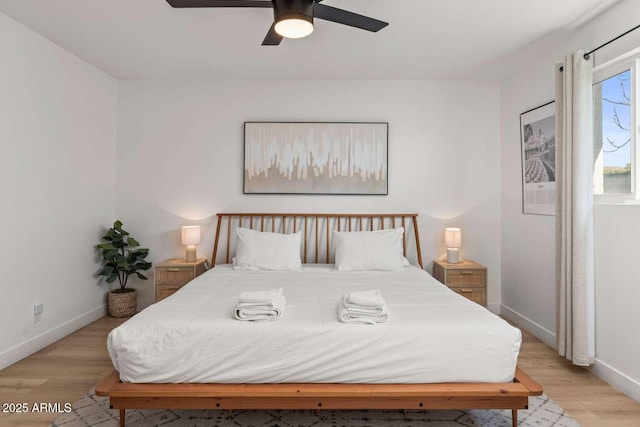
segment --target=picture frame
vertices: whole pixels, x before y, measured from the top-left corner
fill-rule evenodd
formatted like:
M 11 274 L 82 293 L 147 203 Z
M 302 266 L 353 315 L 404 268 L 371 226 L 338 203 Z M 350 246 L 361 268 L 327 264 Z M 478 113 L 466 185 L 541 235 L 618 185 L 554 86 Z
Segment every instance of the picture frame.
M 388 122 L 261 122 L 244 122 L 244 148 L 243 193 L 247 194 L 388 195 Z
M 556 189 L 555 168 L 555 102 L 551 101 L 520 114 L 522 181 L 522 204 L 523 214 L 548 215 L 555 215 L 555 193 Z

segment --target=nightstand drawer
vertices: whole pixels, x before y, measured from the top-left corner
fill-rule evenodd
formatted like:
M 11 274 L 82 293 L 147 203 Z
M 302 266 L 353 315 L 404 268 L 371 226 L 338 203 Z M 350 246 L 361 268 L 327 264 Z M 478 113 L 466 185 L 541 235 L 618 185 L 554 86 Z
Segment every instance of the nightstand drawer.
M 486 292 L 484 288 L 481 289 L 472 287 L 451 287 L 451 289 L 470 300 L 471 300 L 482 305 L 486 305 Z
M 173 294 L 178 291 L 181 287 L 182 286 L 174 286 L 160 285 L 156 287 L 156 292 L 155 301 L 159 301 Z
M 179 285 L 183 285 L 193 279 L 195 273 L 193 267 L 156 267 L 156 284 Z
M 484 288 L 486 284 L 486 270 L 471 269 L 469 270 L 449 270 L 446 274 L 446 282 L 445 284 L 451 287 L 480 287 Z

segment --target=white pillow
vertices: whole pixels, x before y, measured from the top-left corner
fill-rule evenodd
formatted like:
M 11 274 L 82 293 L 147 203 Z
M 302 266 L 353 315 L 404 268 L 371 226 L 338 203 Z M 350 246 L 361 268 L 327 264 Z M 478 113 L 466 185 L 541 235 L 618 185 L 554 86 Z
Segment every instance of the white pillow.
M 261 232 L 245 228 L 237 228 L 237 243 L 236 256 L 234 259 L 234 269 L 271 270 L 288 270 L 301 271 L 301 257 L 300 253 L 301 243 L 301 233 L 285 234 L 265 232 Z
M 334 231 L 335 253 L 335 263 L 337 271 L 354 271 L 371 270 L 404 271 L 403 260 L 403 228 L 386 230 L 353 232 L 340 232 Z

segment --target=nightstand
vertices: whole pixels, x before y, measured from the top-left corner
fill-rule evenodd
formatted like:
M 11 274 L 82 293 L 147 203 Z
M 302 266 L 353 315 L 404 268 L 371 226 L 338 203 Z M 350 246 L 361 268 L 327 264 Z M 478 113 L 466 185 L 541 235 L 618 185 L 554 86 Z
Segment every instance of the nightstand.
M 486 302 L 487 268 L 484 266 L 469 260 L 464 260 L 455 264 L 449 263 L 445 260 L 435 260 L 433 266 L 433 276 L 438 280 L 456 292 L 467 298 L 484 306 Z
M 201 258 L 194 262 L 188 262 L 183 258 L 178 258 L 174 259 L 170 259 L 156 265 L 155 270 L 155 303 L 171 295 L 177 291 L 183 286 L 206 271 L 205 263 L 207 262 L 207 258 Z

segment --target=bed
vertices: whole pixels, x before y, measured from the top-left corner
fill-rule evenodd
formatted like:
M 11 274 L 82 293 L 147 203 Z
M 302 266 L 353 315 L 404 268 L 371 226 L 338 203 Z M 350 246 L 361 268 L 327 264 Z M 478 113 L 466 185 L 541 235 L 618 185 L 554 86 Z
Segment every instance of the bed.
M 416 214 L 360 215 L 330 214 L 223 214 L 219 213 L 212 259 L 213 269 L 186 285 L 180 292 L 144 310 L 110 333 L 108 347 L 116 370 L 96 386 L 96 395 L 109 396 L 111 407 L 120 410 L 120 424 L 125 424 L 125 408 L 247 409 L 512 409 L 513 423 L 517 426 L 517 409 L 526 408 L 529 396 L 543 393 L 539 385 L 516 366 L 521 332 L 481 307 L 452 292 L 423 271 Z M 403 253 L 414 262 L 399 272 L 336 272 L 332 265 L 332 231 L 382 230 L 401 226 L 406 230 L 402 241 Z M 235 249 L 234 230 L 239 227 L 282 233 L 303 233 L 302 272 L 238 271 L 229 266 Z M 338 323 L 336 312 L 338 298 L 343 292 L 380 288 L 393 314 L 390 322 L 373 326 Z M 235 299 L 241 290 L 266 288 L 281 284 L 289 303 L 284 317 L 276 322 L 237 322 L 232 315 Z

